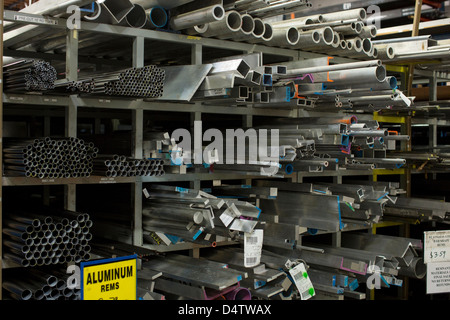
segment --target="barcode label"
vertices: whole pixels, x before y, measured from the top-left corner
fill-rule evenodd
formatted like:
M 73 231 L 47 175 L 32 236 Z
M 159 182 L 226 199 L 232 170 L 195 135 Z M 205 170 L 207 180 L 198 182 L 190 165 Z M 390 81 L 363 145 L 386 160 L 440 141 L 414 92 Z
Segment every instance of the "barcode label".
M 299 263 L 299 264 L 289 270 L 289 272 L 292 278 L 294 283 L 297 288 L 302 300 L 306 300 L 310 298 L 315 295 L 313 286 L 309 277 L 307 274 L 306 269 L 303 263 Z
M 260 264 L 262 247 L 263 243 L 263 230 L 257 230 L 252 231 L 252 233 L 244 233 L 244 266 L 248 268 L 256 266 Z

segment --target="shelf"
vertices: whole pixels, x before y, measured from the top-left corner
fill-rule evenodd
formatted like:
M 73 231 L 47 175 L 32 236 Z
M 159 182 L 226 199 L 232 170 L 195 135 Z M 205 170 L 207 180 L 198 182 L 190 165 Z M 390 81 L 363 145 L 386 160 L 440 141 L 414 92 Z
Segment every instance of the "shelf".
M 3 104 L 9 104 L 32 105 L 62 107 L 67 107 L 70 101 L 79 107 L 107 109 L 130 110 L 136 110 L 141 109 L 145 111 L 178 112 L 182 112 L 191 113 L 198 112 L 214 114 L 225 114 L 244 115 L 290 117 L 296 116 L 296 109 L 259 108 L 250 106 L 241 106 L 237 107 L 229 106 L 218 106 L 189 103 L 149 101 L 103 97 L 83 97 L 74 95 L 70 96 L 65 96 L 38 94 L 26 94 L 4 93 L 3 98 Z

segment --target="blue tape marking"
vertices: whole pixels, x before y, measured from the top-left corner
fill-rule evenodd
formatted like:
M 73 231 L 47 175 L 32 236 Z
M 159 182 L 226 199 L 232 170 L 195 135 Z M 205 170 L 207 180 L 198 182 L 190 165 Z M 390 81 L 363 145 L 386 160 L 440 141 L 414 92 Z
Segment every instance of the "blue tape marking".
M 93 13 L 95 12 L 95 2 L 91 2 L 91 7 L 90 9 L 80 8 L 81 13 L 82 12 L 86 12 Z
M 359 287 L 359 284 L 357 280 L 356 279 L 352 281 L 349 285 L 350 290 L 354 291 L 355 290 Z
M 340 230 L 342 230 L 345 226 L 342 222 L 341 217 L 341 213 L 340 200 L 340 196 L 337 196 L 338 210 L 339 220 Z
M 325 194 L 327 193 L 324 191 L 319 190 L 315 189 L 313 189 L 313 191 Z
M 200 230 L 194 235 L 193 239 L 195 240 L 199 237 L 202 232 L 202 230 Z
M 389 194 L 390 193 L 386 193 L 382 196 L 380 197 L 375 201 L 379 201 L 383 198 Z
M 289 86 L 287 86 L 286 89 L 286 102 L 290 102 L 291 100 L 291 91 Z

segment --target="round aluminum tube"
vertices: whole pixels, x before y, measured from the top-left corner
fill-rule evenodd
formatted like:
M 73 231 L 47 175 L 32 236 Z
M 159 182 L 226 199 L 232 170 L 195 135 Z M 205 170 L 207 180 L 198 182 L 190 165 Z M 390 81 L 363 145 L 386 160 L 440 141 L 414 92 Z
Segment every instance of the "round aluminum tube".
M 269 41 L 273 38 L 273 30 L 274 30 L 271 23 L 264 22 L 264 33 L 261 38 L 257 38 L 251 39 L 246 42 L 251 43 L 260 43 L 264 42 Z
M 202 25 L 197 25 L 192 27 L 185 30 L 184 31 L 185 34 L 192 35 L 201 35 L 207 31 L 208 29 L 208 24 L 200 24 Z
M 169 27 L 173 30 L 177 31 L 187 29 L 193 27 L 197 25 L 204 24 L 221 20 L 225 17 L 225 11 L 221 5 L 214 5 L 216 6 L 211 6 L 178 15 L 171 18 L 169 23 Z
M 384 66 L 375 66 L 377 67 L 362 68 L 352 69 L 337 71 L 332 71 L 327 74 L 329 75 L 323 75 L 325 79 L 330 79 L 333 85 L 350 85 L 366 83 L 365 84 L 377 83 L 385 81 L 386 77 L 386 70 Z
M 332 43 L 331 46 L 336 49 L 339 48 L 341 40 L 341 37 L 339 33 L 338 32 L 334 32 L 334 38 Z
M 146 208 L 142 210 L 144 216 L 161 218 L 170 219 L 174 219 L 178 221 L 181 220 L 191 222 L 198 224 L 202 223 L 203 219 L 203 214 L 201 211 L 197 211 L 189 209 L 175 208 L 167 208 L 167 210 L 163 208 Z
M 371 53 L 372 58 L 377 59 L 378 57 L 378 49 L 374 47 L 372 49 L 372 55 Z
M 97 19 L 100 15 L 102 10 L 102 7 L 99 2 L 95 1 L 94 4 L 94 12 L 92 13 L 86 13 L 88 12 L 82 13 L 83 20 L 84 19 L 89 21 Z
M 363 38 L 362 44 L 363 48 L 363 52 L 368 55 L 370 55 L 373 49 L 373 45 L 371 40 L 367 38 L 365 38 L 364 40 Z
M 142 28 L 146 25 L 147 19 L 147 15 L 146 11 L 141 5 L 135 4 L 133 8 L 127 15 L 125 18 L 125 23 L 126 21 L 127 26 L 135 28 Z
M 395 49 L 391 46 L 374 46 L 374 48 L 376 48 L 378 52 L 378 59 L 385 60 L 390 60 L 395 58 Z
M 419 257 L 414 257 L 412 261 L 408 267 L 404 267 L 404 266 L 400 267 L 399 272 L 400 275 L 411 277 L 418 279 L 422 279 L 425 277 L 426 273 L 426 266 L 423 261 L 423 258 Z
M 358 53 L 362 52 L 363 51 L 362 42 L 363 42 L 361 38 L 357 37 L 356 38 L 350 39 L 347 40 L 347 43 L 351 43 L 352 45 L 352 49 Z
M 324 14 L 321 15 L 322 19 L 322 22 L 330 22 L 334 21 L 345 20 L 356 19 L 362 21 L 366 19 L 367 15 L 366 10 L 361 8 L 362 9 L 357 9 L 347 10 L 336 12 Z
M 228 11 L 223 19 L 219 21 L 208 23 L 208 30 L 202 34 L 205 37 L 215 37 L 219 35 L 228 34 L 233 32 L 237 32 L 241 27 L 242 23 L 242 18 L 240 13 L 236 11 Z
M 258 39 L 262 38 L 265 33 L 266 24 L 264 23 L 262 19 L 258 18 L 253 18 L 254 23 L 254 27 L 252 33 L 248 35 L 237 36 L 232 38 L 235 41 L 240 41 L 245 40 Z
M 165 27 L 168 22 L 168 16 L 166 10 L 161 7 L 157 6 L 146 10 L 147 18 L 144 28 L 147 29 L 155 29 Z
M 267 46 L 295 48 L 298 43 L 299 43 L 300 37 L 300 33 L 296 28 L 292 27 L 285 29 L 274 29 L 273 32 L 273 36 L 271 40 L 266 42 Z
M 287 70 L 287 76 L 310 73 L 314 73 L 327 72 L 345 70 L 361 68 L 377 67 L 382 65 L 382 62 L 379 60 L 372 60 L 370 61 L 356 62 L 331 65 L 306 68 L 295 69 Z
M 304 32 L 300 32 L 300 38 L 298 42 L 294 47 L 296 49 L 318 49 L 316 48 L 331 46 L 335 40 L 333 28 L 327 27 L 325 28 L 317 29 L 309 31 Z
M 352 22 L 352 23 L 345 25 L 338 26 L 334 27 L 333 28 L 334 31 L 339 33 L 344 36 L 353 36 L 358 35 L 360 34 L 362 30 L 362 26 L 357 22 Z
M 279 21 L 273 22 L 272 23 L 274 27 L 293 27 L 300 28 L 307 25 L 316 24 L 324 22 L 323 19 L 322 15 L 318 14 L 320 15 L 315 15 L 311 16 L 301 17 L 293 19 Z
M 242 24 L 241 22 L 241 27 L 235 32 L 227 33 L 222 35 L 218 35 L 217 38 L 226 40 L 227 39 L 238 39 L 241 37 L 251 37 L 255 26 L 254 18 L 248 14 L 242 14 L 241 16 Z
M 354 131 L 350 133 L 350 136 L 355 137 L 385 137 L 389 134 L 388 133 L 386 130 L 374 130 L 372 131 Z
M 363 26 L 361 31 L 359 35 L 362 38 L 374 38 L 377 36 L 378 30 L 376 26 L 375 25 L 372 25 L 368 26 Z
M 22 285 L 17 285 L 16 283 L 12 282 L 4 281 L 2 285 L 4 289 L 14 294 L 20 298 L 22 300 L 28 300 L 32 298 L 33 294 L 31 290 L 22 287 Z

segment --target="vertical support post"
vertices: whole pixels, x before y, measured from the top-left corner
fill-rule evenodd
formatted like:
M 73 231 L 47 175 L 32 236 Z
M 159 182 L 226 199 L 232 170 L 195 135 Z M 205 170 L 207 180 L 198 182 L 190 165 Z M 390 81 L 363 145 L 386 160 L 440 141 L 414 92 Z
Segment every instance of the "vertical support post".
M 423 0 L 416 0 L 415 7 L 414 19 L 413 24 L 412 37 L 415 37 L 419 35 L 420 21 L 422 10 L 422 6 Z M 407 90 L 408 96 L 412 96 L 412 88 L 414 77 L 414 71 L 415 67 L 413 63 L 409 65 L 408 86 Z
M 243 116 L 243 129 L 246 130 L 253 127 L 253 116 L 250 114 L 248 114 Z M 245 179 L 244 181 L 246 185 L 252 185 L 252 179 Z M 258 145 L 258 149 L 259 151 L 259 147 Z M 259 144 L 259 141 L 258 142 Z
M 191 47 L 191 65 L 199 65 L 203 63 L 203 46 L 200 44 L 193 44 Z M 194 137 L 195 136 L 191 134 L 194 132 L 194 125 L 195 121 L 202 121 L 202 112 L 195 112 L 190 114 L 191 135 Z M 201 181 L 196 176 L 195 179 L 190 182 L 190 188 L 197 190 L 201 190 Z M 194 258 L 200 258 L 200 248 L 197 247 L 189 250 L 189 255 Z M 195 141 L 192 141 L 192 142 L 194 146 Z M 196 149 L 193 153 L 195 154 Z M 199 134 L 203 134 L 202 132 Z
M 3 246 L 2 233 L 3 227 L 2 223 L 3 217 L 3 200 L 2 198 L 3 194 L 2 190 L 3 186 L 3 173 L 0 169 L 0 288 L 2 288 L 3 278 L 2 274 L 3 272 Z M 0 103 L 0 163 L 3 163 L 2 155 L 3 145 L 3 83 L 3 58 L 0 61 L 0 98 L 1 96 Z M 0 57 L 3 57 L 3 26 L 4 4 L 4 0 L 0 0 L 0 21 L 1 19 L 0 28 Z M 2 290 L 0 290 L 0 300 L 2 300 Z
M 143 246 L 142 213 L 142 203 L 143 199 L 142 195 L 143 183 L 137 178 L 135 182 L 133 183 L 131 192 L 133 196 L 132 198 L 133 216 L 133 245 L 138 246 Z M 144 112 L 141 107 L 138 106 L 132 110 L 132 128 L 133 144 L 131 152 L 133 157 L 137 159 L 143 159 L 143 140 Z M 135 37 L 133 41 L 132 64 L 134 68 L 140 68 L 144 66 L 144 37 Z
M 66 36 L 66 79 L 69 81 L 76 81 L 78 78 L 78 29 L 68 29 Z M 66 123 L 66 137 L 77 137 L 77 105 L 76 96 L 69 96 L 69 103 L 66 109 L 66 113 L 65 117 Z M 65 186 L 65 209 L 75 211 L 76 209 L 76 184 L 69 184 Z
M 49 115 L 45 115 L 44 118 L 43 127 L 43 136 L 46 137 L 50 136 L 51 134 L 51 130 L 50 126 L 51 122 L 51 118 Z M 43 186 L 43 193 L 42 195 L 43 199 L 43 203 L 45 206 L 49 206 L 50 204 L 50 186 Z
M 200 44 L 193 44 L 191 47 L 191 64 L 194 65 L 199 65 L 203 63 L 203 55 L 202 57 L 203 46 Z M 191 113 L 190 123 L 191 127 L 191 134 L 193 137 L 192 133 L 194 132 L 194 125 L 195 121 L 201 121 L 202 119 L 202 113 L 197 111 L 193 113 Z M 194 180 L 190 182 L 190 188 L 197 190 L 201 189 L 201 183 L 199 179 L 195 178 Z M 192 141 L 194 146 L 195 146 L 195 141 Z M 195 151 L 194 149 L 194 155 L 195 153 L 196 149 Z
M 65 119 L 66 123 L 65 130 L 66 128 L 65 137 L 77 137 L 77 107 L 76 96 L 69 96 L 69 103 L 66 109 Z M 67 184 L 65 187 L 65 209 L 67 210 L 76 211 L 76 184 Z
M 142 194 L 143 185 L 142 181 L 137 180 L 132 184 L 133 218 L 133 245 L 139 246 L 143 245 L 142 212 L 142 203 L 143 199 Z M 134 158 L 138 159 L 142 159 L 143 155 L 142 143 L 143 139 L 143 109 L 137 109 L 132 111 L 133 142 L 133 147 L 132 154 Z

